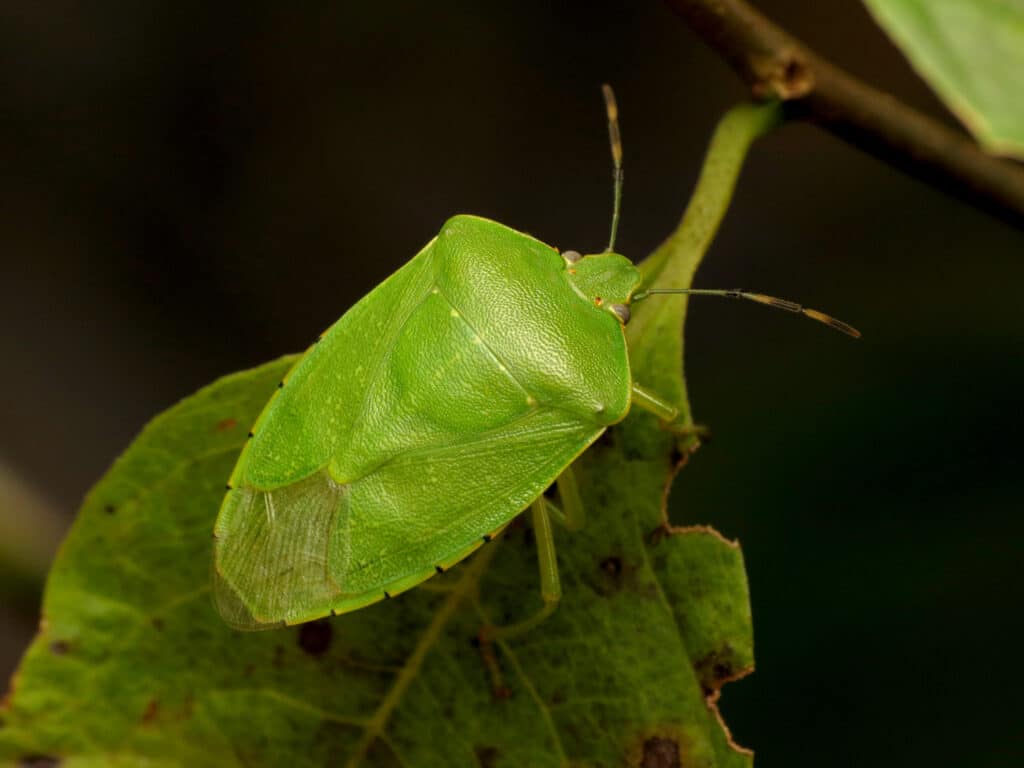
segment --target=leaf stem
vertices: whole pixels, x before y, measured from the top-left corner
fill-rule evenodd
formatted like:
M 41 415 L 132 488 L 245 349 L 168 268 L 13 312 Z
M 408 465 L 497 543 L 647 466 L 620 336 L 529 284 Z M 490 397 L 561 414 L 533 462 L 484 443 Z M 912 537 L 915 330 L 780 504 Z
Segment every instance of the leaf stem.
M 728 208 L 744 161 L 752 142 L 781 123 L 784 113 L 779 101 L 760 104 L 745 103 L 734 107 L 723 116 L 715 130 L 693 194 L 677 227 L 641 266 L 645 289 L 689 288 L 696 270 L 711 243 Z M 686 317 L 687 297 L 682 296 L 668 301 L 647 300 L 636 308 L 627 330 L 634 379 L 678 405 L 680 409 L 679 425 L 693 424 L 680 364 L 683 350 L 682 332 Z
M 421 668 L 428 653 L 433 649 L 446 626 L 464 599 L 471 596 L 478 587 L 479 581 L 497 550 L 495 545 L 485 547 L 466 565 L 462 576 L 452 592 L 444 601 L 417 642 L 415 647 L 403 665 L 393 684 L 366 725 L 363 735 L 345 764 L 347 768 L 356 768 L 364 759 L 375 741 L 382 737 L 393 713 L 409 686 L 415 679 Z
M 781 123 L 783 114 L 779 101 L 763 104 L 743 103 L 729 110 L 720 120 L 714 132 L 693 194 L 676 229 L 669 236 L 641 266 L 648 288 L 689 288 L 694 274 L 715 235 L 731 201 L 738 177 L 750 146 L 755 140 Z

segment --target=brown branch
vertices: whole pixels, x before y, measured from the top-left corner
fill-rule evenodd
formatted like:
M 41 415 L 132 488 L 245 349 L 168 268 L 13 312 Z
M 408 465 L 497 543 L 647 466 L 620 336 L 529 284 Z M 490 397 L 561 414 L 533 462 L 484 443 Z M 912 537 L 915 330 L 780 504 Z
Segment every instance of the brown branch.
M 733 67 L 758 99 L 779 98 L 786 102 L 787 113 L 825 128 L 850 143 L 881 158 L 913 176 L 922 179 L 1024 230 L 1024 167 L 983 153 L 972 140 L 859 80 L 819 56 L 742 0 L 666 0 L 669 6 Z

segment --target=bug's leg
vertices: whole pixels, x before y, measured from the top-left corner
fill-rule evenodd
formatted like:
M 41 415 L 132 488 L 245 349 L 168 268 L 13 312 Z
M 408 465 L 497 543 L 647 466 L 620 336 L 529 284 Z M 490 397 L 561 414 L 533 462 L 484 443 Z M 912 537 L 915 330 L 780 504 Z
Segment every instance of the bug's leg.
M 579 491 L 575 475 L 570 464 L 558 478 L 556 482 L 561 509 L 549 503 L 546 504 L 547 511 L 552 518 L 569 531 L 579 531 L 585 526 L 585 511 Z
M 505 698 L 508 694 L 494 649 L 494 641 L 508 639 L 531 629 L 546 619 L 556 608 L 561 598 L 561 589 L 550 512 L 557 509 L 541 496 L 531 506 L 532 519 L 537 548 L 543 607 L 529 618 L 511 625 L 500 626 L 486 625 L 481 628 L 478 637 L 480 652 L 484 663 L 490 674 L 495 698 Z
M 537 540 L 537 557 L 541 572 L 541 597 L 544 601 L 544 607 L 523 621 L 501 627 L 486 625 L 480 628 L 478 639 L 480 644 L 480 654 L 489 674 L 497 698 L 505 698 L 508 694 L 495 651 L 495 640 L 505 640 L 533 629 L 547 618 L 557 608 L 562 596 L 562 584 L 558 577 L 558 559 L 555 554 L 555 539 L 551 526 L 550 510 L 555 508 L 542 497 L 530 506 L 534 527 L 534 536 Z
M 700 440 L 709 440 L 711 431 L 705 425 L 685 424 L 676 423 L 680 413 L 678 408 L 652 391 L 648 390 L 634 382 L 632 386 L 632 401 L 634 405 L 653 414 L 658 417 L 663 428 L 681 437 L 693 437 L 699 445 Z
M 553 533 L 549 511 L 553 506 L 541 496 L 531 506 L 533 528 L 538 552 L 538 561 L 543 607 L 532 616 L 514 624 L 499 627 L 486 625 L 481 631 L 480 638 L 482 642 L 490 642 L 497 639 L 508 639 L 531 629 L 548 617 L 556 608 L 561 598 L 561 588 Z
M 531 504 L 532 521 L 538 552 L 538 560 L 543 606 L 538 612 L 521 622 L 500 627 L 489 625 L 482 627 L 478 637 L 481 656 L 490 673 L 494 693 L 497 698 L 504 698 L 508 693 L 494 649 L 494 640 L 510 638 L 532 629 L 554 612 L 561 598 L 561 587 L 551 520 L 555 519 L 569 531 L 581 530 L 585 521 L 584 509 L 575 476 L 570 466 L 566 468 L 556 481 L 559 496 L 563 509 L 558 508 L 541 496 Z

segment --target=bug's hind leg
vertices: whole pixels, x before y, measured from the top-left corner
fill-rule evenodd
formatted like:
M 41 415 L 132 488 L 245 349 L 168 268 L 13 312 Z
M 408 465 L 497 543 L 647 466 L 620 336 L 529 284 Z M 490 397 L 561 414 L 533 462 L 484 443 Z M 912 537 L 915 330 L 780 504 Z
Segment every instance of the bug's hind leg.
M 494 642 L 511 638 L 533 629 L 554 612 L 561 598 L 561 586 L 551 520 L 555 519 L 569 531 L 581 530 L 585 522 L 585 513 L 574 474 L 569 466 L 556 481 L 562 510 L 550 503 L 542 495 L 531 504 L 531 514 L 535 539 L 537 544 L 541 594 L 543 605 L 535 614 L 517 623 L 503 626 L 486 625 L 481 628 L 478 639 L 482 658 L 490 673 L 494 692 L 497 697 L 503 697 L 507 692 L 494 649 Z
M 484 626 L 480 632 L 481 645 L 499 639 L 508 639 L 531 629 L 548 617 L 556 608 L 561 598 L 561 587 L 551 521 L 553 506 L 541 496 L 531 506 L 532 522 L 537 546 L 541 593 L 543 604 L 542 608 L 528 618 L 516 623 L 499 627 L 491 625 Z
M 659 395 L 639 385 L 634 382 L 632 386 L 632 404 L 657 416 L 663 429 L 671 432 L 681 438 L 691 438 L 688 442 L 692 444 L 692 448 L 697 448 L 701 443 L 710 441 L 711 432 L 708 426 L 679 422 L 680 412 L 678 408 Z
M 532 525 L 537 546 L 541 596 L 544 604 L 538 612 L 523 621 L 501 627 L 485 626 L 481 631 L 481 639 L 507 639 L 533 628 L 553 612 L 561 598 L 561 587 L 553 532 L 551 522 L 553 518 L 571 532 L 582 529 L 585 523 L 585 513 L 575 476 L 571 467 L 566 468 L 556 481 L 561 509 L 550 502 L 543 496 L 537 498 L 531 506 Z

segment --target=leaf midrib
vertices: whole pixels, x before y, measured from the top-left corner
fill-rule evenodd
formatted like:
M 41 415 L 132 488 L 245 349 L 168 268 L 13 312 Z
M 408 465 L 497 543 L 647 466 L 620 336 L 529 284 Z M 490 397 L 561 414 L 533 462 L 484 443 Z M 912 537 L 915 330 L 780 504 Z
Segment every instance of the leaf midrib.
M 412 652 L 403 665 L 390 689 L 377 707 L 352 755 L 346 763 L 346 768 L 356 768 L 374 742 L 381 738 L 394 710 L 400 702 L 406 690 L 418 674 L 426 657 L 441 635 L 444 628 L 463 600 L 476 591 L 481 577 L 498 548 L 493 546 L 485 548 L 467 564 L 465 572 L 421 636 Z

